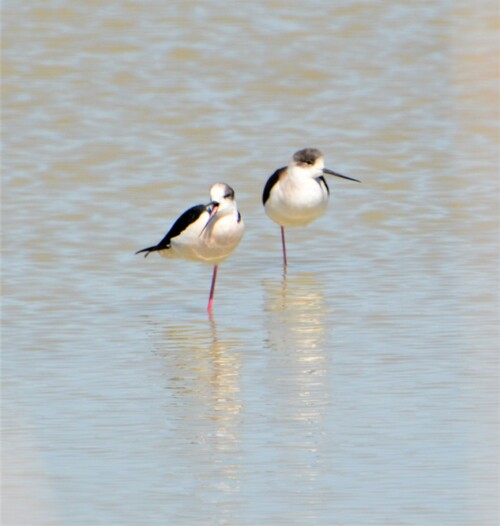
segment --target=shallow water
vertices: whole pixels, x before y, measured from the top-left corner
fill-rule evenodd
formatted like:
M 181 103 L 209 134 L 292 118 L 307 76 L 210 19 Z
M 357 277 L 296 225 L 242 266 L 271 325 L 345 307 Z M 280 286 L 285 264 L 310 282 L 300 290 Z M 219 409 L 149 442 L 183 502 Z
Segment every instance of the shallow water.
M 498 519 L 498 126 L 495 6 L 487 0 L 471 6 L 462 1 L 427 4 L 347 1 L 337 5 L 321 0 L 306 4 L 278 1 L 227 9 L 216 2 L 191 3 L 169 2 L 28 1 L 4 6 L 3 293 L 3 523 L 7 525 L 223 525 L 495 525 Z M 189 206 L 207 200 L 209 186 L 218 179 L 234 186 L 247 234 L 235 254 L 220 267 L 213 318 L 205 311 L 212 270 L 205 265 L 134 256 L 134 251 L 159 240 L 176 217 Z M 332 198 L 326 215 L 308 228 L 288 230 L 289 270 L 282 275 L 279 230 L 261 211 L 260 194 L 268 176 L 305 145 L 322 149 L 329 168 L 364 181 L 360 184 L 331 179 Z

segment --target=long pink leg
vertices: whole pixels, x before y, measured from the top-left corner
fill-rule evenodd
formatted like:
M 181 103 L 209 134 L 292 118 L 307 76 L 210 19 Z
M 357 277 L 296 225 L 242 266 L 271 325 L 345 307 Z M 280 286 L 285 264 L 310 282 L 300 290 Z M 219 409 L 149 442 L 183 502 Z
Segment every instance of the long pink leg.
M 210 313 L 212 310 L 213 301 L 214 295 L 215 286 L 217 275 L 218 269 L 218 265 L 214 265 L 213 275 L 212 280 L 210 292 L 208 305 L 208 309 L 207 309 Z
M 284 228 L 285 227 L 281 226 L 281 236 L 282 242 L 283 256 L 283 260 L 284 266 L 286 269 L 287 265 L 287 257 L 286 252 L 285 235 Z

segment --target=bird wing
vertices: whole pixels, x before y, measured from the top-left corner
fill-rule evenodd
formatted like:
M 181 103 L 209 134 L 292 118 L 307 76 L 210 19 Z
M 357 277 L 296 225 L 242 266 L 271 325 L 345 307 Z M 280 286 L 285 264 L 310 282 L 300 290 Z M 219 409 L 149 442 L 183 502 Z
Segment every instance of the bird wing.
M 264 205 L 265 205 L 270 195 L 272 189 L 276 183 L 277 183 L 282 172 L 286 170 L 286 167 L 282 167 L 275 171 L 269 178 L 264 188 L 262 199 Z
M 156 245 L 142 249 L 136 252 L 136 254 L 146 252 L 145 257 L 151 252 L 170 248 L 170 244 L 171 240 L 179 235 L 187 228 L 199 218 L 202 213 L 206 210 L 209 205 L 200 204 L 192 207 L 187 210 L 177 219 L 163 239 Z
M 327 191 L 328 195 L 330 195 L 330 191 L 327 183 L 324 177 L 325 176 L 320 176 L 316 179 L 320 185 L 320 187 L 323 183 Z

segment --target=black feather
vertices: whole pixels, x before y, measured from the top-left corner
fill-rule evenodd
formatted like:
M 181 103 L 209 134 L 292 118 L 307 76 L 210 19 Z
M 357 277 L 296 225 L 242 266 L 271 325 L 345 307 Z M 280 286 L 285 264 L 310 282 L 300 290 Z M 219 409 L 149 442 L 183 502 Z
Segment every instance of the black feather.
M 303 164 L 313 165 L 317 160 L 317 159 L 322 157 L 322 153 L 318 149 L 312 148 L 306 148 L 296 152 L 293 157 L 293 158 L 296 163 Z
M 267 201 L 270 195 L 272 189 L 278 181 L 281 174 L 288 167 L 282 167 L 277 170 L 271 175 L 266 184 L 264 188 L 262 199 L 264 206 Z
M 136 252 L 136 254 L 146 252 L 145 257 L 146 257 L 152 252 L 170 248 L 171 244 L 171 240 L 179 235 L 187 228 L 198 219 L 203 212 L 210 206 L 201 204 L 192 207 L 184 212 L 176 221 L 165 236 L 157 245 L 142 249 Z
M 320 176 L 317 178 L 316 179 L 320 185 L 321 187 L 321 183 L 323 183 L 327 191 L 327 194 L 330 195 L 330 191 L 327 183 L 324 177 L 322 176 Z

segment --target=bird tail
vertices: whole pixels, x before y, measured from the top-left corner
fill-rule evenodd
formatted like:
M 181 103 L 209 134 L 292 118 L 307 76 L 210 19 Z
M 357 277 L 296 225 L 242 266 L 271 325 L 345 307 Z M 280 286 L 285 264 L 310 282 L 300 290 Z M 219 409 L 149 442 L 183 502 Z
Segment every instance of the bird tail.
M 134 253 L 136 254 L 145 253 L 144 257 L 146 257 L 152 252 L 157 251 L 162 249 L 163 248 L 158 246 L 160 245 L 155 245 L 157 246 L 153 246 L 142 249 Z

